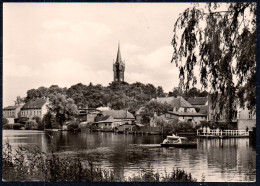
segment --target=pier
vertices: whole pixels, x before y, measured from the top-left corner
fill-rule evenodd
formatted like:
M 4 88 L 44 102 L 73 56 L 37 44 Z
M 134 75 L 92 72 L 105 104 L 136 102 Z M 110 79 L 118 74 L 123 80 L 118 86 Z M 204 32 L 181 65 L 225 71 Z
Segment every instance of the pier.
M 215 138 L 234 138 L 245 137 L 249 137 L 249 132 L 251 131 L 247 130 L 222 130 L 214 129 L 210 129 L 206 131 L 197 130 L 197 137 Z

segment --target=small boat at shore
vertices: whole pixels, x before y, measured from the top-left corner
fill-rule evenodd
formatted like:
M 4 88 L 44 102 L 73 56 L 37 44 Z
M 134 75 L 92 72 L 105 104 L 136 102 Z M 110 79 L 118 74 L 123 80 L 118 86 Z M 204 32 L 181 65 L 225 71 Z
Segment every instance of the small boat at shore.
M 181 143 L 161 143 L 161 147 L 168 147 L 183 148 L 197 148 L 197 143 L 192 143 L 188 142 L 188 143 L 183 142 Z
M 170 140 L 179 140 L 177 139 L 185 140 L 189 140 L 185 137 L 183 137 L 177 136 L 173 134 L 171 135 L 173 136 L 167 136 L 167 138 L 165 139 Z
M 183 137 L 177 136 L 173 134 L 172 136 L 167 136 L 167 137 L 163 142 L 162 144 L 161 142 L 161 147 L 167 147 L 184 148 L 197 148 L 197 143 L 193 142 L 189 142 L 187 138 L 185 137 Z

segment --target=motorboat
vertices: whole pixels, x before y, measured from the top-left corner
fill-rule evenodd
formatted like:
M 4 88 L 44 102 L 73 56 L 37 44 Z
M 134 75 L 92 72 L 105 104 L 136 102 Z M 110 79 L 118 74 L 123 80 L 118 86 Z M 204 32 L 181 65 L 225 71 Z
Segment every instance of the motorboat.
M 174 135 L 170 136 L 166 136 L 168 137 L 162 142 L 164 143 L 161 143 L 161 147 L 167 147 L 184 148 L 197 148 L 197 143 L 195 142 L 189 142 L 187 138 L 186 137 L 182 137 Z
M 170 136 L 166 136 L 168 137 L 165 139 L 169 140 L 176 140 L 180 139 L 183 140 L 189 140 L 185 137 L 183 137 L 177 136 L 173 134 Z

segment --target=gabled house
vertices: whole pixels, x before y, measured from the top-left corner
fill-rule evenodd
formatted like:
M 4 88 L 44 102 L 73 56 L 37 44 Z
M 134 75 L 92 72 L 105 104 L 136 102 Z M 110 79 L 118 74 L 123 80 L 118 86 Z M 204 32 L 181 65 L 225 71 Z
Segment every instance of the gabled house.
M 102 129 L 118 129 L 120 125 L 126 124 L 126 123 L 130 124 L 134 124 L 135 118 L 131 113 L 125 110 L 104 110 L 100 112 L 95 119 L 95 123 L 94 124 L 97 128 Z
M 196 111 L 194 107 L 195 106 L 193 106 L 182 97 L 180 96 L 176 96 L 178 97 L 164 97 L 153 99 L 150 101 L 155 101 L 165 104 L 163 103 L 170 105 L 172 109 L 172 111 L 177 112 L 193 112 L 195 113 Z
M 185 100 L 183 97 L 180 96 L 176 97 L 172 97 L 158 98 L 153 100 L 161 103 L 165 103 L 171 106 L 172 110 L 169 110 L 167 113 L 163 114 L 163 116 L 164 120 L 168 122 L 169 121 L 175 119 L 179 120 L 177 121 L 187 122 L 191 122 L 195 124 L 199 124 L 201 120 L 202 121 L 205 121 L 207 118 L 207 114 L 203 113 L 197 113 L 195 107 Z M 155 124 L 152 125 L 155 126 Z
M 23 105 L 14 105 L 16 106 L 12 106 L 4 107 L 3 110 L 3 117 L 4 117 L 8 120 L 9 124 L 13 124 L 15 123 L 15 119 L 19 117 L 20 117 L 21 113 L 21 109 Z
M 3 116 L 7 118 L 18 118 L 20 115 L 20 111 L 23 105 L 14 105 L 16 106 L 12 106 L 4 107 L 3 110 Z
M 36 117 L 36 116 L 41 118 L 42 119 L 43 117 L 47 112 L 48 99 L 38 98 L 40 99 L 35 99 L 37 100 L 27 102 L 26 104 L 22 106 L 21 111 L 21 117 L 25 117 L 30 118 Z
M 79 112 L 78 117 L 77 117 L 80 122 L 86 122 L 90 123 L 94 122 L 94 120 L 98 113 L 99 113 L 101 112 L 94 108 L 78 108 Z
M 185 122 L 190 122 L 195 124 L 199 124 L 202 121 L 206 121 L 207 117 L 207 114 L 191 112 L 172 112 L 170 111 L 166 113 L 165 116 L 168 119 L 178 119 L 178 121 Z
M 103 130 L 112 131 L 118 126 L 113 123 L 114 121 L 113 117 L 111 116 L 103 116 L 103 117 L 99 119 L 102 119 L 98 121 L 93 124 L 94 125 L 99 129 Z
M 101 115 L 108 116 L 112 116 L 114 120 L 114 123 L 123 124 L 127 122 L 129 123 L 129 122 L 131 123 L 135 121 L 135 117 L 129 112 L 125 110 L 105 110 L 101 112 L 103 114 Z
M 196 97 L 194 98 L 188 98 L 187 101 L 195 108 L 198 113 L 202 114 L 207 115 L 207 118 L 206 118 L 208 121 L 208 97 Z

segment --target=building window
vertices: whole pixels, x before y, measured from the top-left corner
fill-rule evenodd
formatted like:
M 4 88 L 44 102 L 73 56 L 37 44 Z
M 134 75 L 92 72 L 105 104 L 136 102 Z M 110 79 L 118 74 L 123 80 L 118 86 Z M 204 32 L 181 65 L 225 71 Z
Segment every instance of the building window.
M 250 110 L 249 114 L 248 118 L 249 116 L 249 119 L 252 119 L 252 112 Z

